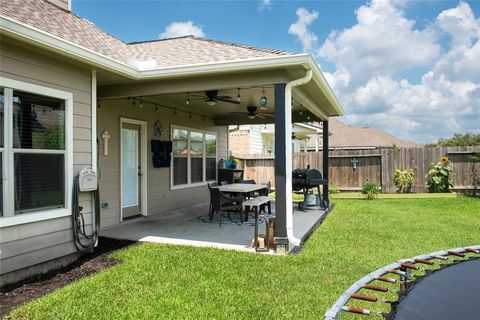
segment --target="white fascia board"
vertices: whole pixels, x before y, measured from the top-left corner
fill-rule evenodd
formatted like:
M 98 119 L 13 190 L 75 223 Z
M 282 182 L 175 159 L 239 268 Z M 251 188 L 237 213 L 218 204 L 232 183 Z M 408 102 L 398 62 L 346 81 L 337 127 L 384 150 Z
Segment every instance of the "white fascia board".
M 313 132 L 314 133 L 321 133 L 322 131 L 322 129 L 314 126 L 303 123 L 294 123 L 294 125 L 301 127 L 302 127 Z
M 151 70 L 144 70 L 140 71 L 141 78 L 144 79 L 164 77 L 174 77 L 198 75 L 217 73 L 225 73 L 239 71 L 254 71 L 272 69 L 280 67 L 285 67 L 299 65 L 304 65 L 307 61 L 308 54 L 296 54 L 291 55 L 263 58 L 257 58 L 208 63 L 204 64 L 197 64 L 164 68 Z
M 308 54 L 308 65 L 312 68 L 313 72 L 313 79 L 321 89 L 339 115 L 340 116 L 344 115 L 344 111 L 341 105 L 333 91 L 329 85 L 313 56 L 310 54 Z
M 76 58 L 87 63 L 92 64 L 98 67 L 109 70 L 115 73 L 124 75 L 129 78 L 138 78 L 139 76 L 138 71 L 127 65 L 127 64 L 116 61 L 104 55 L 85 48 L 74 43 L 51 34 L 39 29 L 3 16 L 0 16 L 0 29 L 1 33 L 6 33 L 16 38 L 20 38 L 54 50 L 61 53 L 61 54 Z

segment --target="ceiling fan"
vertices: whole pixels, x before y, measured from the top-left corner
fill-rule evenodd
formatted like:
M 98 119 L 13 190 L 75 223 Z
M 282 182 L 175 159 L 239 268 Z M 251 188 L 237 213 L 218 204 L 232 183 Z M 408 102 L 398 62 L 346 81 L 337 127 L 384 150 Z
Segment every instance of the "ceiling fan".
M 258 107 L 256 106 L 247 106 L 247 112 L 230 112 L 230 114 L 234 114 L 247 115 L 250 120 L 256 119 L 254 118 L 264 119 L 268 117 L 274 117 L 274 115 L 272 114 L 262 113 L 258 113 Z
M 235 100 L 230 96 L 219 96 L 218 94 L 218 90 L 212 90 L 208 91 L 204 91 L 207 98 L 205 101 L 207 105 L 211 106 L 215 106 L 216 105 L 218 101 L 234 104 L 240 104 L 240 102 Z

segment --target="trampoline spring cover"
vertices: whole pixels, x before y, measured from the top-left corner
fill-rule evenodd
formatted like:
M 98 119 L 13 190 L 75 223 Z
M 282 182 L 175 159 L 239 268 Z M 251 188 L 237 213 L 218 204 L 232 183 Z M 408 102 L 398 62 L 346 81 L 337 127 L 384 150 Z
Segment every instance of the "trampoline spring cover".
M 424 276 L 414 275 L 416 281 L 406 282 L 406 287 L 404 293 L 399 295 L 401 300 L 411 291 L 415 283 L 436 272 L 445 270 L 445 267 L 460 264 L 460 262 L 467 263 L 464 261 L 480 261 L 477 257 L 471 257 L 468 259 L 456 260 L 444 259 L 449 255 L 460 257 L 465 255 L 462 253 L 480 253 L 480 245 L 477 246 L 463 247 L 442 251 L 432 252 L 433 253 L 418 256 L 408 259 L 404 259 L 381 268 L 367 275 L 355 283 L 341 295 L 330 309 L 324 315 L 324 320 L 332 320 L 337 319 L 342 309 L 347 312 L 349 308 L 344 306 L 352 297 L 356 292 L 363 288 L 371 282 L 375 280 L 381 280 L 385 274 L 403 267 L 408 266 L 413 263 L 423 263 L 432 259 L 450 260 L 453 263 L 440 265 L 441 269 L 433 269 L 429 270 L 421 269 L 426 272 Z M 388 319 L 393 319 L 398 306 L 398 302 L 391 307 L 393 312 L 383 315 Z M 435 319 L 429 313 L 431 309 L 424 310 L 426 317 L 425 319 Z M 472 296 L 480 301 L 480 290 L 477 290 Z M 480 273 L 480 268 L 477 266 L 476 272 Z M 480 285 L 480 281 L 470 281 Z M 479 279 L 478 274 L 472 279 Z M 475 293 L 479 296 L 476 298 Z M 456 317 L 454 319 L 462 319 Z M 477 304 L 475 302 L 473 306 Z

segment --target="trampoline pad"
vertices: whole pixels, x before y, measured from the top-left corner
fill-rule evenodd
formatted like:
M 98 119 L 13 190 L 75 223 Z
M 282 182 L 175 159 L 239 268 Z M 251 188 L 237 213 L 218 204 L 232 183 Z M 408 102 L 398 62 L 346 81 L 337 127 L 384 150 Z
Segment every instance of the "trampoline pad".
M 473 319 L 478 320 L 480 316 L 480 259 L 472 259 L 474 260 L 465 261 L 436 272 L 425 278 L 414 286 L 398 305 L 395 320 L 421 320 L 425 319 L 450 320 L 452 319 L 461 320 Z

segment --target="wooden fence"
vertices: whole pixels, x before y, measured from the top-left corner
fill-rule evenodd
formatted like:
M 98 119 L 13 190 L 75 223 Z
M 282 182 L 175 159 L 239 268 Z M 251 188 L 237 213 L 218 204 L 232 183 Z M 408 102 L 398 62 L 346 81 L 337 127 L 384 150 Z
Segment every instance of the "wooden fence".
M 472 159 L 472 155 L 480 152 L 480 147 L 422 147 L 420 148 L 388 148 L 357 150 L 332 150 L 329 155 L 330 161 L 330 183 L 338 187 L 343 191 L 360 191 L 363 183 L 368 180 L 381 186 L 384 193 L 392 193 L 396 191 L 393 179 L 395 169 L 401 169 L 416 168 L 416 177 L 412 192 L 427 192 L 425 185 L 425 176 L 433 162 L 437 162 L 443 156 L 447 155 L 454 167 L 454 190 L 462 190 L 480 188 L 480 162 Z M 239 154 L 233 155 L 241 160 L 240 167 L 244 169 L 244 179 L 253 179 L 259 182 L 271 181 L 274 186 L 275 178 L 274 172 L 275 162 L 273 154 L 253 154 L 249 155 Z M 304 168 L 308 167 L 322 170 L 322 151 L 318 152 L 295 153 L 292 160 L 293 168 Z

